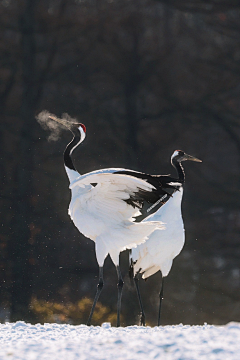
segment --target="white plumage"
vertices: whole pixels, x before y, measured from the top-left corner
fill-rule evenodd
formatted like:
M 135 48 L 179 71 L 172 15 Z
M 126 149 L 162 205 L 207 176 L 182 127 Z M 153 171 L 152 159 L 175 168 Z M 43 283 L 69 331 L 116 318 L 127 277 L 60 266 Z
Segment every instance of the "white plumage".
M 151 233 L 157 229 L 160 231 L 164 228 L 160 220 L 156 220 L 138 223 L 134 221 L 134 217 L 140 214 L 139 209 L 130 205 L 125 201 L 132 195 L 140 189 L 151 192 L 154 187 L 150 184 L 143 180 L 126 175 L 114 174 L 114 173 L 125 169 L 102 169 L 104 170 L 89 173 L 82 176 L 77 173 L 74 180 L 71 172 L 71 179 L 70 188 L 72 192 L 72 197 L 69 208 L 69 214 L 75 225 L 85 236 L 93 240 L 96 244 L 96 255 L 99 266 L 103 266 L 105 257 L 110 254 L 114 264 L 119 266 L 119 253 L 126 249 L 130 249 L 144 242 Z M 93 183 L 98 185 L 93 187 Z
M 157 229 L 153 232 L 145 243 L 132 250 L 131 254 L 131 258 L 134 263 L 134 274 L 135 276 L 138 272 L 142 274 L 142 278 L 145 279 L 152 275 L 158 271 L 161 271 L 163 277 L 167 276 L 171 268 L 173 260 L 181 251 L 184 245 L 185 237 L 184 225 L 181 212 L 181 204 L 183 192 L 182 186 L 179 190 L 175 192 L 165 205 L 160 208 L 157 212 L 143 222 L 152 221 L 162 221 L 165 225 L 165 231 L 160 233 Z

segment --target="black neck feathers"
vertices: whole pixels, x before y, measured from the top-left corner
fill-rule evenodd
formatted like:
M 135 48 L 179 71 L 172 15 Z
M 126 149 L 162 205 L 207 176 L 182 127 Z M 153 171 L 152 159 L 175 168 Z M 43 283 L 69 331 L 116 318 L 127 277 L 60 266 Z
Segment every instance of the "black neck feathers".
M 67 146 L 64 152 L 64 162 L 65 166 L 72 170 L 76 170 L 74 166 L 73 162 L 71 158 L 72 151 L 75 149 L 80 142 L 81 138 L 79 130 L 73 132 L 74 136 L 72 140 Z
M 172 161 L 172 165 L 174 166 L 177 171 L 178 175 L 178 181 L 183 184 L 185 180 L 185 175 L 183 167 L 181 163 L 182 162 L 179 162 L 173 159 Z

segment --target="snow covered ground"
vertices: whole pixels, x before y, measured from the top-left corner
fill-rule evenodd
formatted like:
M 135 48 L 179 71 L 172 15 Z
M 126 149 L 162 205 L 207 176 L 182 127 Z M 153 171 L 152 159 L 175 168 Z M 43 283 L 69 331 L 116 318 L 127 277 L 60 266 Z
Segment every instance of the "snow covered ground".
M 184 325 L 156 327 L 152 328 L 135 326 L 120 328 L 111 327 L 108 323 L 95 327 L 88 327 L 84 325 L 75 326 L 64 324 L 39 324 L 33 325 L 22 322 L 0 324 L 0 359 L 33 360 L 37 359 L 56 360 L 96 360 L 113 360 L 117 359 L 132 360 L 146 360 L 150 359 L 173 360 L 199 360 L 203 359 L 214 360 L 240 360 L 240 323 L 230 323 L 224 326 L 214 326 L 210 325 L 198 326 L 188 326 Z

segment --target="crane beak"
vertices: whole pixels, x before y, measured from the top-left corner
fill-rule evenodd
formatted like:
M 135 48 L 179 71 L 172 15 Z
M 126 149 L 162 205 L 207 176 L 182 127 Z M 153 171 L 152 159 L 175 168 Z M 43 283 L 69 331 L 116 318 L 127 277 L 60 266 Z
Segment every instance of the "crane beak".
M 190 155 L 186 154 L 184 154 L 184 156 L 183 160 L 188 160 L 197 162 L 201 162 L 203 161 L 199 159 Z
M 66 127 L 71 130 L 72 126 L 73 125 L 69 122 L 65 120 L 61 119 L 58 118 L 52 115 L 47 116 L 52 120 L 53 120 L 61 124 L 65 127 Z

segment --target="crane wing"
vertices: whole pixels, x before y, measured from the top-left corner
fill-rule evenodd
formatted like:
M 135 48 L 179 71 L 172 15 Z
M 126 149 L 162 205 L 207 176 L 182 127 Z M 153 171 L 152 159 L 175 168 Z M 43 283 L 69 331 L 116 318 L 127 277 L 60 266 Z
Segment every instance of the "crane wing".
M 181 188 L 182 184 L 177 180 L 173 178 L 168 175 L 152 175 L 134 171 L 122 169 L 118 169 L 116 173 L 119 174 L 123 174 L 135 177 L 143 180 L 154 186 L 154 189 L 151 198 L 150 197 L 144 202 L 141 210 L 141 214 L 136 217 L 135 221 L 140 222 L 156 212 L 165 204 L 171 199 L 173 194 Z
M 120 251 L 128 247 L 132 247 L 142 242 L 157 228 L 164 228 L 161 222 L 135 223 L 132 219 L 140 214 L 141 204 L 152 194 L 154 187 L 143 180 L 129 176 L 110 173 L 93 173 L 86 176 L 80 177 L 70 185 L 72 192 L 72 198 L 69 209 L 69 213 L 77 228 L 86 236 L 95 241 L 97 237 L 101 237 L 108 249 L 112 249 L 116 248 Z M 134 199 L 133 205 L 128 202 L 129 198 Z
M 110 203 L 112 208 L 118 209 L 116 202 L 126 202 L 121 206 L 125 208 L 127 204 L 133 214 L 133 209 L 141 209 L 145 201 L 155 201 L 157 198 L 154 192 L 154 186 L 141 179 L 126 175 L 111 173 L 92 173 L 87 176 L 83 176 L 77 179 L 74 183 L 70 184 L 70 188 L 73 192 L 77 187 L 79 194 L 84 192 L 85 197 L 89 197 L 97 203 L 101 199 L 101 204 Z M 83 189 L 88 190 L 87 193 Z
M 144 174 L 135 172 L 131 172 L 131 175 L 124 173 L 122 169 L 108 169 L 86 174 L 78 178 L 72 183 L 70 185 L 70 189 L 77 187 L 91 186 L 96 189 L 92 193 L 98 194 L 99 197 L 109 197 L 106 193 L 110 192 L 112 196 L 112 201 L 117 198 L 123 200 L 134 209 L 137 208 L 139 209 L 136 216 L 135 221 L 140 222 L 147 217 L 158 210 L 171 196 L 171 192 L 167 192 L 156 183 L 151 183 L 146 179 L 144 179 Z M 158 189 L 154 186 L 158 185 Z M 134 176 L 136 174 L 139 176 Z M 141 174 L 141 177 L 138 175 Z

